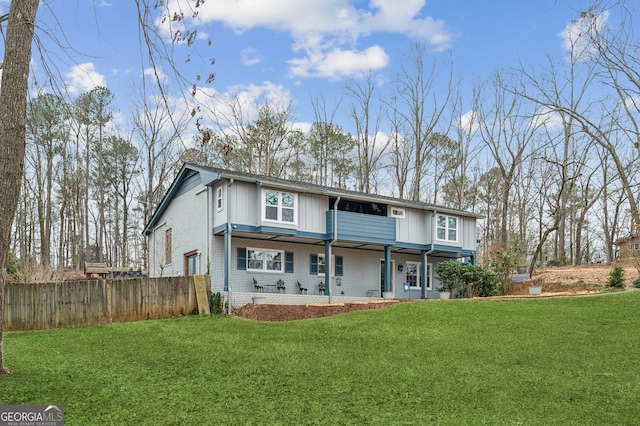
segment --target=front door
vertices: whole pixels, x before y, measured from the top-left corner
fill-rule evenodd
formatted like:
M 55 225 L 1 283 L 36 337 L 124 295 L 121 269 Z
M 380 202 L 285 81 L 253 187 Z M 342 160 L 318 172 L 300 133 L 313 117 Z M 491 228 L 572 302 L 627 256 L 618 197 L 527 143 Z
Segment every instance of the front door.
M 385 260 L 380 260 L 380 296 L 385 291 L 384 288 L 385 277 L 386 271 L 385 264 Z M 390 291 L 394 293 L 394 285 L 395 277 L 394 270 L 395 262 L 393 259 L 391 262 L 391 270 Z

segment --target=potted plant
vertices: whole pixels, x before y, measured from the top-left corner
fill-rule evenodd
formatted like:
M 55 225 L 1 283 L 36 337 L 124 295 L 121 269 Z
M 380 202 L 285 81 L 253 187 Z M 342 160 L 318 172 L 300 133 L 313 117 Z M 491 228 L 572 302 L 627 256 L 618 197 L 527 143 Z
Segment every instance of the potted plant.
M 452 292 L 462 284 L 463 265 L 459 262 L 454 260 L 440 262 L 437 266 L 435 270 L 441 285 L 437 290 L 439 292 L 441 300 L 450 298 Z
M 444 299 L 449 299 L 450 297 L 451 292 L 446 290 L 445 289 L 444 287 L 440 287 L 435 290 L 438 291 L 439 295 L 439 299 L 446 300 Z
M 526 274 L 527 270 L 526 262 L 526 258 L 524 255 L 521 241 L 518 239 L 512 239 L 509 244 L 509 251 L 511 251 L 513 255 L 513 259 L 516 263 L 516 268 L 517 274 Z

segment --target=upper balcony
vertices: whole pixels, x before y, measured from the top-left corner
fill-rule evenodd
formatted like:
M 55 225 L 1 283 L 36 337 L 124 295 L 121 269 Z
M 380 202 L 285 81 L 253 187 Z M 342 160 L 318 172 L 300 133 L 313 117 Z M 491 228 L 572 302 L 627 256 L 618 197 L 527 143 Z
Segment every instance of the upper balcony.
M 396 219 L 383 216 L 341 211 L 330 210 L 326 212 L 326 229 L 328 234 L 334 235 L 335 223 L 335 215 L 337 215 L 337 241 L 343 241 L 387 245 L 393 245 L 396 241 Z

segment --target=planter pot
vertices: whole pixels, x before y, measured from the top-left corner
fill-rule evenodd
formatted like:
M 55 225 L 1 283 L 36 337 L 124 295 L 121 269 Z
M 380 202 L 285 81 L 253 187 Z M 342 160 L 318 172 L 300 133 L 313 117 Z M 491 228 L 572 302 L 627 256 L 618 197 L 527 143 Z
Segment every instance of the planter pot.
M 517 273 L 520 274 L 525 274 L 527 271 L 527 267 L 525 266 L 517 266 Z
M 389 300 L 394 299 L 394 292 L 383 292 L 382 295 L 383 299 L 385 299 Z
M 540 295 L 542 290 L 542 286 L 531 286 L 528 288 L 530 296 L 531 295 Z
M 444 300 L 445 299 L 449 299 L 450 297 L 450 292 L 446 291 L 442 292 L 439 292 L 439 298 Z
M 253 304 L 256 305 L 266 304 L 267 297 L 253 297 Z

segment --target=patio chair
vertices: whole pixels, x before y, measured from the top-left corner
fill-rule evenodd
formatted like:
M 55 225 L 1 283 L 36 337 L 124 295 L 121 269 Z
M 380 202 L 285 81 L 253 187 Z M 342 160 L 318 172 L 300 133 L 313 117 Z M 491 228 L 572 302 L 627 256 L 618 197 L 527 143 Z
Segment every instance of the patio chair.
M 325 289 L 326 291 L 326 287 L 324 283 L 322 282 L 320 282 L 318 286 L 319 292 L 319 294 L 323 295 L 326 294 Z
M 264 286 L 258 284 L 257 280 L 254 278 L 253 277 L 254 291 L 255 292 L 264 292 Z
M 287 290 L 286 289 L 284 281 L 281 279 L 280 278 L 277 282 L 277 290 L 279 293 L 281 289 L 283 293 Z
M 307 288 L 303 287 L 299 281 L 297 281 L 297 283 L 299 290 L 299 294 L 307 294 Z

